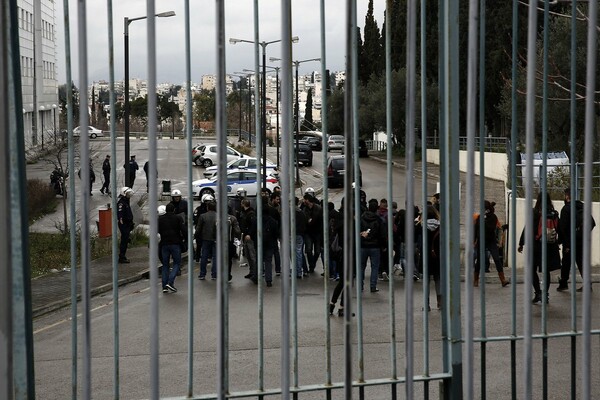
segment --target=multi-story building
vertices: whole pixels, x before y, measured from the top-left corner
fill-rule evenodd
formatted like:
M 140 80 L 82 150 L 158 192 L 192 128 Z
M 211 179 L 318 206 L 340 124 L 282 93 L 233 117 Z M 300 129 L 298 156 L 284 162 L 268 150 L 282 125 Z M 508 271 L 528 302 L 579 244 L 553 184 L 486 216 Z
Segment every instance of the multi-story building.
M 27 149 L 37 146 L 43 146 L 45 141 L 52 139 L 58 130 L 57 122 L 60 111 L 58 98 L 56 45 L 57 41 L 55 4 L 55 0 L 17 0 L 20 49 L 21 75 L 25 145 Z

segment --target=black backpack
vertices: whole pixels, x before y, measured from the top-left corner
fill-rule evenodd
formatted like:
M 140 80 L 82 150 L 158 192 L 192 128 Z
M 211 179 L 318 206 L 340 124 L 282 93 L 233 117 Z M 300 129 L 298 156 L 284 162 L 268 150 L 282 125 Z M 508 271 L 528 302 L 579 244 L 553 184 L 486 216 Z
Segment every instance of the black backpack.
M 584 207 L 582 206 L 576 208 L 575 217 L 575 228 L 576 236 L 581 237 L 583 236 L 584 220 L 585 220 L 584 213 Z M 590 214 L 591 222 L 591 230 L 593 230 L 596 225 L 594 218 Z
M 276 241 L 279 237 L 279 224 L 277 220 L 271 216 L 265 213 L 263 216 L 264 236 L 264 240 L 271 241 Z

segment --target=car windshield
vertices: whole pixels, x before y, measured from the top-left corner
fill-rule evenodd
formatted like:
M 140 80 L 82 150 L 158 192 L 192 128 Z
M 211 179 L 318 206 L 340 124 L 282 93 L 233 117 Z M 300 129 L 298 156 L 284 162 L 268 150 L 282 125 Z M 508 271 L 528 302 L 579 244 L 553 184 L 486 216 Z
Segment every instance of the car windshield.
M 343 169 L 344 167 L 344 160 L 343 158 L 340 158 L 336 159 L 332 159 L 332 168 L 337 169 Z
M 332 135 L 334 136 L 330 136 L 330 140 L 334 140 L 338 141 L 340 140 L 344 140 L 344 137 L 340 135 Z

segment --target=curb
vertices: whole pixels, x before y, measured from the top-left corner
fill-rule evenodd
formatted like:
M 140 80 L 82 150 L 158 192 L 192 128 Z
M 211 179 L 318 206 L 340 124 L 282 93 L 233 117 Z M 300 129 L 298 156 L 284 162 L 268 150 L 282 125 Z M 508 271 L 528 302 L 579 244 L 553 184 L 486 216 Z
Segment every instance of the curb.
M 369 158 L 376 161 L 381 163 L 386 164 L 388 163 L 387 159 L 382 158 L 377 156 L 369 155 Z M 400 169 L 405 169 L 406 171 L 406 165 L 403 164 L 397 161 L 392 160 L 391 163 L 393 167 Z M 432 178 L 436 178 L 438 179 L 441 177 L 437 174 L 432 173 L 427 171 L 427 175 Z M 422 168 L 414 168 L 415 172 L 422 172 Z

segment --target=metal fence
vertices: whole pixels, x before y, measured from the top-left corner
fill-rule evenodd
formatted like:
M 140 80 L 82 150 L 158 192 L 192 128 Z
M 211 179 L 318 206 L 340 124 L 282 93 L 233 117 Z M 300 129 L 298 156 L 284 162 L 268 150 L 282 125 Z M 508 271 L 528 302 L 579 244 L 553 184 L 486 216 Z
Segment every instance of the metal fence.
M 185 399 L 265 398 L 301 398 L 315 394 L 326 399 L 341 393 L 342 398 L 367 398 L 370 387 L 383 387 L 381 398 L 417 398 L 472 399 L 490 396 L 532 399 L 534 388 L 540 388 L 543 399 L 553 391 L 551 345 L 569 362 L 560 384 L 569 386 L 570 399 L 599 397 L 592 361 L 595 356 L 591 338 L 600 333 L 592 324 L 592 304 L 589 220 L 585 221 L 582 250 L 583 297 L 578 299 L 572 284 L 568 327 L 549 331 L 550 305 L 543 301 L 539 313 L 531 303 L 533 275 L 530 270 L 510 269 L 512 284 L 504 312 L 510 315 L 502 331 L 488 332 L 485 280 L 475 289 L 474 240 L 484 232 L 475 232 L 472 215 L 483 210 L 483 196 L 475 198 L 474 155 L 480 139 L 484 119 L 476 116 L 484 110 L 478 85 L 484 82 L 485 12 L 476 0 L 469 1 L 466 110 L 459 110 L 459 2 L 439 2 L 439 146 L 441 155 L 440 262 L 440 313 L 435 325 L 440 334 L 432 334 L 433 318 L 429 312 L 429 262 L 423 262 L 423 301 L 419 300 L 412 277 L 417 266 L 415 252 L 407 251 L 403 297 L 396 297 L 399 280 L 389 279 L 387 300 L 380 302 L 389 315 L 379 328 L 388 332 L 381 344 L 389 350 L 389 365 L 367 370 L 365 299 L 358 283 L 353 287 L 353 275 L 361 276 L 360 224 L 354 214 L 360 209 L 360 187 L 351 185 L 359 171 L 357 23 L 356 1 L 344 1 L 346 34 L 345 129 L 347 136 L 344 152 L 355 156 L 346 158 L 343 255 L 345 311 L 340 358 L 333 363 L 331 323 L 328 314 L 330 293 L 328 267 L 330 253 L 327 206 L 323 209 L 324 279 L 322 309 L 309 311 L 323 315 L 319 331 L 325 340 L 319 356 L 324 378 L 322 383 L 301 386 L 298 337 L 305 333 L 300 326 L 294 248 L 297 239 L 295 227 L 293 134 L 291 2 L 281 1 L 282 152 L 281 259 L 290 261 L 291 269 L 282 268 L 281 295 L 278 299 L 278 338 L 267 341 L 265 282 L 258 279 L 255 366 L 259 376 L 252 390 L 231 391 L 229 353 L 230 317 L 236 305 L 229 303 L 230 291 L 227 281 L 228 237 L 227 224 L 219 224 L 217 245 L 216 344 L 214 393 L 197 393 L 193 380 L 195 371 L 209 367 L 195 357 L 196 313 L 194 274 L 188 273 L 187 333 L 177 340 L 187 341 L 187 369 L 180 379 Z M 20 91 L 16 0 L 0 3 L 0 20 L 9 22 L 0 29 L 0 135 L 5 156 L 0 160 L 0 173 L 8 188 L 0 198 L 5 229 L 1 230 L 0 331 L 0 398 L 44 398 L 44 388 L 36 388 L 27 252 L 23 132 Z M 427 163 L 422 163 L 422 187 L 416 186 L 415 150 L 417 117 L 426 132 L 427 106 L 417 115 L 418 91 L 424 103 L 426 92 L 426 68 L 425 39 L 427 20 L 425 2 L 407 1 L 406 81 L 405 112 L 406 222 L 416 219 L 415 204 L 427 209 Z M 94 330 L 91 301 L 89 226 L 82 224 L 79 242 L 71 229 L 72 319 L 71 378 L 72 398 L 93 398 L 92 382 L 99 370 L 92 370 L 92 337 Z M 536 116 L 536 82 L 539 78 L 537 41 L 541 26 L 547 26 L 550 2 L 513 2 L 513 32 L 527 32 L 526 75 L 526 106 L 517 110 L 516 90 L 513 86 L 512 155 L 516 155 L 519 116 L 525 120 L 526 153 L 529 161 L 534 151 Z M 589 1 L 585 10 L 588 21 L 587 76 L 572 79 L 572 84 L 585 81 L 585 161 L 580 167 L 585 171 L 594 171 L 597 28 L 597 1 Z M 160 329 L 158 271 L 150 267 L 150 301 L 148 370 L 150 399 L 176 396 L 161 392 L 161 379 L 169 375 L 158 346 L 166 332 Z M 219 148 L 226 148 L 226 78 L 224 1 L 217 1 L 214 25 L 217 39 L 216 138 Z M 119 309 L 117 240 L 113 242 L 113 323 L 114 355 L 111 368 L 114 398 L 119 398 L 122 380 L 120 339 L 123 311 Z M 86 1 L 78 1 L 78 60 L 81 109 L 87 109 L 88 88 Z M 148 93 L 156 92 L 156 19 L 147 18 Z M 386 132 L 392 132 L 391 43 L 386 42 Z M 185 0 L 186 91 L 191 104 L 191 48 L 189 0 Z M 583 181 L 571 187 L 583 200 L 585 213 L 591 213 L 593 173 L 583 173 Z M 266 350 L 277 351 L 279 386 L 265 386 Z M 113 16 L 111 0 L 107 0 L 110 88 L 114 92 Z M 327 75 L 325 0 L 320 0 L 321 76 Z M 158 248 L 157 213 L 149 213 L 149 266 L 154 264 Z M 459 198 L 459 151 L 463 143 L 469 155 L 465 198 Z M 426 223 L 421 233 L 408 222 L 404 240 L 409 248 L 416 242 L 429 255 L 428 241 L 416 237 L 427 237 Z M 75 222 L 75 212 L 90 215 L 89 191 L 83 187 L 78 206 L 73 195 L 69 200 L 70 219 Z M 148 128 L 149 176 L 157 172 L 157 130 L 152 126 Z M 535 197 L 533 163 L 528 162 L 522 179 L 525 199 L 530 205 Z M 507 365 L 508 385 L 499 393 L 490 393 L 490 383 L 500 364 Z M 227 221 L 227 182 L 220 180 L 217 191 L 218 221 Z M 69 7 L 64 1 L 67 80 L 70 90 L 72 62 L 70 48 Z M 259 81 L 259 47 L 258 0 L 254 0 L 255 79 Z M 526 234 L 525 245 L 526 265 L 533 265 L 536 243 Z M 390 161 L 386 164 L 387 198 L 391 198 L 395 171 Z M 157 182 L 152 180 L 149 189 L 149 210 L 157 210 Z M 192 152 L 187 150 L 187 192 L 192 193 Z M 83 135 L 79 141 L 81 159 L 89 159 L 89 138 Z M 511 159 L 511 190 L 518 188 L 517 159 Z M 156 120 L 156 97 L 148 96 L 148 120 Z M 188 243 L 193 243 L 192 201 L 188 205 Z M 256 159 L 262 159 L 265 135 L 256 136 Z M 258 266 L 263 265 L 263 232 L 258 230 Z M 514 212 L 509 223 L 512 248 L 517 248 Z M 513 83 L 518 72 L 515 33 L 513 40 Z M 219 153 L 218 175 L 225 176 L 225 152 Z M 264 131 L 258 106 L 255 110 L 256 132 Z M 460 115 L 466 113 L 466 138 L 461 138 Z M 263 222 L 262 197 L 257 197 L 257 220 Z M 147 0 L 146 15 L 156 15 L 155 1 Z M 81 113 L 78 125 L 86 129 L 89 123 L 87 113 Z M 388 275 L 394 275 L 392 253 L 387 252 Z M 392 224 L 387 225 L 388 248 L 393 248 Z M 392 159 L 391 134 L 385 147 L 388 162 Z M 116 212 L 112 218 L 112 237 L 118 237 Z M 192 150 L 191 125 L 185 136 L 187 149 Z M 73 169 L 74 142 L 70 140 L 69 166 Z M 111 97 L 111 126 L 116 126 L 113 95 Z M 575 240 L 574 209 L 571 214 L 571 241 Z M 74 123 L 70 113 L 67 131 L 72 140 Z M 116 171 L 112 170 L 112 192 L 117 194 Z M 323 137 L 327 138 L 327 114 L 323 113 Z M 322 194 L 324 205 L 328 203 L 329 193 L 325 183 Z M 116 135 L 113 129 L 110 138 L 114 160 Z M 82 181 L 89 180 L 89 168 L 81 168 Z M 527 15 L 527 28 L 519 25 L 519 15 Z M 526 212 L 526 226 L 533 226 L 533 215 Z M 545 255 L 540 266 L 544 276 L 548 269 Z M 422 137 L 422 148 L 437 144 Z M 571 128 L 570 143 L 576 143 L 574 123 Z M 193 258 L 188 258 L 187 271 L 194 271 Z M 543 194 L 550 189 L 544 180 L 539 188 Z M 81 243 L 80 260 L 76 260 L 76 243 Z M 577 279 L 574 266 L 570 273 L 571 283 Z M 392 23 L 387 23 L 385 33 L 390 38 Z M 327 96 L 323 95 L 322 109 L 327 111 Z M 514 254 L 509 254 L 511 265 L 517 265 Z M 577 3 L 573 1 L 572 15 L 577 15 Z M 191 107 L 187 107 L 187 120 L 192 120 Z M 516 206 L 514 195 L 510 200 L 511 210 Z M 116 210 L 116 197 L 112 197 L 112 208 Z M 543 153 L 548 134 L 544 131 Z M 389 207 L 387 220 L 394 218 Z M 324 162 L 322 176 L 328 176 Z M 569 264 L 575 265 L 574 251 Z M 542 216 L 548 211 L 544 202 Z

